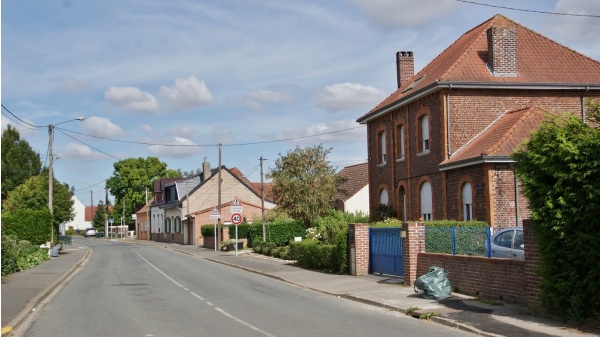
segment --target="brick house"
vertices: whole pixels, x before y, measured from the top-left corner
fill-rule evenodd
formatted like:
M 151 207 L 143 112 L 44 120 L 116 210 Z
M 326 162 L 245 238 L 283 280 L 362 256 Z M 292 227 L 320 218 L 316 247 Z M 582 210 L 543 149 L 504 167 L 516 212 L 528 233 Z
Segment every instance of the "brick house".
M 357 121 L 367 125 L 368 133 L 370 214 L 374 218 L 376 209 L 383 204 L 391 205 L 400 220 L 433 220 L 446 219 L 487 221 L 494 228 L 514 226 L 529 215 L 528 206 L 512 168 L 510 155 L 539 125 L 545 114 L 557 114 L 568 112 L 586 120 L 585 99 L 600 99 L 600 63 L 553 41 L 501 15 L 496 15 L 464 34 L 420 71 L 414 75 L 414 54 L 408 50 L 396 53 L 398 89 L 387 98 Z

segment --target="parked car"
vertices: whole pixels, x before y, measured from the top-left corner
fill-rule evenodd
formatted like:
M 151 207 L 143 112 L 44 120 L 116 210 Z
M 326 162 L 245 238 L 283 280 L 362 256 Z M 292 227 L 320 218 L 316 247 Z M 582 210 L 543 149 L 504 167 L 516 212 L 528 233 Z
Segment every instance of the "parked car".
M 84 237 L 94 237 L 96 236 L 96 232 L 95 228 L 89 228 L 85 230 L 83 234 Z
M 509 228 L 503 229 L 493 234 L 491 240 L 491 257 L 506 258 L 521 260 L 524 260 L 524 252 L 523 227 L 513 227 Z M 487 248 L 485 253 L 487 257 Z

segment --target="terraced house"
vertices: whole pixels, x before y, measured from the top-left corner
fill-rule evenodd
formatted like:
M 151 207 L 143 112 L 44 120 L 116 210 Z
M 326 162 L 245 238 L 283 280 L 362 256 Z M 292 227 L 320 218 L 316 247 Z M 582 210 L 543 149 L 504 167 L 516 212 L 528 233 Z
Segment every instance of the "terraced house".
M 400 220 L 472 219 L 487 221 L 494 229 L 522 224 L 521 220 L 528 217 L 529 209 L 511 165 L 513 161 L 510 156 L 548 114 L 572 113 L 586 120 L 585 100 L 590 99 L 600 100 L 600 63 L 535 32 L 501 15 L 497 15 L 464 34 L 420 71 L 414 74 L 414 54 L 408 50 L 396 53 L 398 89 L 357 121 L 368 126 L 370 214 L 375 217 L 381 204 L 391 206 Z

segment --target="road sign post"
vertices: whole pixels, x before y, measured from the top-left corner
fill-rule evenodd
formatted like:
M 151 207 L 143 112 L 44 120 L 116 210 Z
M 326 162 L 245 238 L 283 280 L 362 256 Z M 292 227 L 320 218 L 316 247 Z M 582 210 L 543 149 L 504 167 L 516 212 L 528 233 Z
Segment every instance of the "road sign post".
M 220 217 L 220 215 L 219 210 L 215 207 L 214 207 L 209 216 L 209 218 L 214 219 L 214 245 L 215 253 L 217 250 L 217 221 Z

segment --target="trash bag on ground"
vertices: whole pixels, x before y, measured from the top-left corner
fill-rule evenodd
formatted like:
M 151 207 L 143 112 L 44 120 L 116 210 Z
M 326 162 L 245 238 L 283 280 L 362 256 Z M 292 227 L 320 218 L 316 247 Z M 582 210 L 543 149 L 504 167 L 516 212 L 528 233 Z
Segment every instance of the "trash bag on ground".
M 419 292 L 417 289 L 424 291 L 423 298 L 437 300 L 443 299 L 451 296 L 451 286 L 447 277 L 448 271 L 442 268 L 435 266 L 431 266 L 428 273 L 421 276 L 414 282 L 415 292 Z

